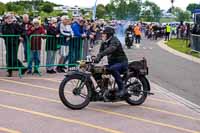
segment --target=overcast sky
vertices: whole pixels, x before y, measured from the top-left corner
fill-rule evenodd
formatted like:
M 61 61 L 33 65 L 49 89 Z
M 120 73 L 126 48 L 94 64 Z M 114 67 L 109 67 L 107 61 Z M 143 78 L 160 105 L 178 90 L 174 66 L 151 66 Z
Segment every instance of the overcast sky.
M 95 0 L 47 0 L 49 1 L 60 4 L 73 6 L 77 5 L 83 7 L 92 7 L 94 4 Z M 188 4 L 191 3 L 200 3 L 200 0 L 175 0 L 174 5 L 183 8 L 181 9 L 185 9 Z M 172 6 L 171 5 L 170 1 L 172 0 L 148 0 L 156 3 L 162 8 L 160 9 L 170 9 L 168 8 Z M 98 0 L 98 3 L 106 4 L 109 3 L 110 0 Z M 0 0 L 0 1 L 5 3 L 11 1 L 17 1 L 15 0 Z M 144 1 L 146 0 L 142 0 Z

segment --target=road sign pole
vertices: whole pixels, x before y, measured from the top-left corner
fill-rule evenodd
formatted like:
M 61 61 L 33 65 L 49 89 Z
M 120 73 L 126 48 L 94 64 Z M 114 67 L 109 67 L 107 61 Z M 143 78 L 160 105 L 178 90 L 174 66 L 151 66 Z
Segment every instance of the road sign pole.
M 95 0 L 95 4 L 93 10 L 93 20 L 97 19 L 96 18 L 96 10 L 97 0 Z

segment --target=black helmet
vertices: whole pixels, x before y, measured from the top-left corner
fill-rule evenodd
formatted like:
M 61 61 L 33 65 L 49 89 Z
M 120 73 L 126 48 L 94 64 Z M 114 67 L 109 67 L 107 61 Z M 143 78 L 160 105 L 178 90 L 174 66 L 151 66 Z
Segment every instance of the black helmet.
M 110 26 L 106 26 L 106 28 L 105 26 L 102 32 L 103 34 L 107 34 L 111 36 L 112 36 L 116 33 L 115 32 L 114 28 Z

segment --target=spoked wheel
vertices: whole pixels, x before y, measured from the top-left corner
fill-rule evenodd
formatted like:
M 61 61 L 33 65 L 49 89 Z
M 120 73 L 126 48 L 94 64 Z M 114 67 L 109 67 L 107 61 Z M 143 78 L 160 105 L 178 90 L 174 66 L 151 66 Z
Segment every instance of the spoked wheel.
M 86 82 L 86 80 L 84 76 L 78 75 L 72 75 L 70 76 L 65 78 L 60 85 L 59 91 L 59 95 L 61 100 L 64 105 L 72 109 L 77 110 L 81 109 L 85 107 L 89 104 L 91 95 L 91 88 L 89 86 L 88 82 Z
M 144 103 L 147 97 L 148 85 L 145 79 L 145 77 L 141 77 L 137 78 L 135 77 L 131 77 L 128 79 L 127 86 L 126 85 L 129 96 L 130 95 L 126 100 L 127 103 L 131 105 L 140 105 Z

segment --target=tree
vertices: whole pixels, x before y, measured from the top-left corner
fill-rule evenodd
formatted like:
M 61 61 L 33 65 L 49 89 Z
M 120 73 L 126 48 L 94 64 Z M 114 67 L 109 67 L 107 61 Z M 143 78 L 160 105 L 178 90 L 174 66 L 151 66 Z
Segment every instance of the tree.
M 97 6 L 96 14 L 97 18 L 104 18 L 106 13 L 106 9 L 104 5 L 100 4 Z
M 154 21 L 158 22 L 160 20 L 161 16 L 161 12 L 160 7 L 155 4 L 155 3 L 147 1 L 146 0 L 143 4 L 143 7 L 141 13 L 141 18 L 145 21 L 153 22 Z
M 83 15 L 87 14 L 85 13 L 87 12 L 83 9 L 80 9 L 80 13 Z
M 192 3 L 188 5 L 186 9 L 192 13 L 195 9 L 200 9 L 200 4 Z
M 53 10 L 53 5 L 50 3 L 44 3 L 41 8 L 41 10 L 47 13 L 51 13 Z
M 174 8 L 172 13 L 177 17 L 177 21 L 186 21 L 190 20 L 191 14 L 189 11 L 185 11 L 178 7 L 176 7 Z
M 8 11 L 12 11 L 17 13 L 23 11 L 24 10 L 23 6 L 16 4 L 14 3 L 16 2 L 8 2 L 6 5 L 7 12 Z
M 0 10 L 0 14 L 4 14 L 5 10 L 6 12 L 6 7 L 4 3 L 0 2 L 0 8 L 1 6 Z
M 113 4 L 114 3 L 110 3 L 105 6 L 106 11 L 106 15 L 111 19 L 114 17 L 115 7 Z
M 110 12 L 109 13 L 109 15 L 114 16 L 118 19 L 126 19 L 137 20 L 139 19 L 139 15 L 141 10 L 141 0 L 111 0 L 110 4 L 106 6 L 106 11 Z
M 117 18 L 120 19 L 127 19 L 128 17 L 128 5 L 125 0 L 115 0 L 114 3 L 114 4 L 116 8 L 115 13 Z
M 177 15 L 177 21 L 189 21 L 190 20 L 190 16 L 191 16 L 189 11 L 182 11 L 184 10 L 180 11 Z
M 128 5 L 128 18 L 132 18 L 132 19 L 137 21 L 138 19 L 139 21 L 139 17 L 141 10 L 141 1 L 137 0 L 139 1 L 130 1 L 130 3 Z

